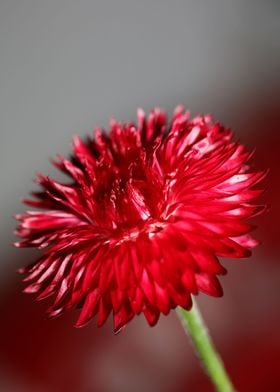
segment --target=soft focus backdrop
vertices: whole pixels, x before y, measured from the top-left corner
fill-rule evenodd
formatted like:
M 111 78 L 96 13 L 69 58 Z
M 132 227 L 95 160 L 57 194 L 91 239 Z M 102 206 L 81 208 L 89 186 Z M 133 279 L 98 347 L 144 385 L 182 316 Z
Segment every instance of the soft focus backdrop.
M 280 48 L 280 2 L 276 0 L 168 0 L 121 0 L 117 1 L 69 0 L 0 0 L 0 226 L 1 255 L 0 270 L 0 390 L 4 392 L 195 392 L 211 392 L 212 388 L 203 374 L 175 314 L 161 318 L 156 328 L 149 328 L 142 318 L 136 318 L 117 336 L 113 335 L 110 320 L 103 329 L 97 329 L 94 322 L 79 330 L 72 327 L 76 314 L 69 314 L 51 321 L 45 319 L 46 302 L 35 303 L 31 297 L 21 293 L 23 286 L 15 271 L 19 267 L 35 259 L 37 252 L 12 249 L 14 223 L 11 215 L 24 209 L 18 200 L 36 187 L 32 182 L 36 171 L 58 176 L 47 160 L 59 153 L 68 155 L 73 134 L 87 135 L 96 124 L 105 127 L 110 116 L 123 120 L 135 120 L 136 107 L 142 106 L 146 110 L 154 106 L 165 107 L 170 114 L 176 104 L 181 103 L 192 110 L 192 114 L 212 112 L 217 119 L 234 129 L 238 138 L 242 139 L 250 148 L 257 147 L 255 161 L 258 168 L 270 168 L 265 199 L 273 206 L 270 213 L 258 219 L 259 228 L 255 234 L 265 242 L 248 261 L 223 261 L 230 273 L 222 279 L 225 295 L 221 300 L 200 296 L 199 301 L 213 336 L 239 391 L 250 392 L 280 392 L 280 319 L 279 306 L 280 268 L 278 242 L 280 213 L 279 208 L 279 180 Z

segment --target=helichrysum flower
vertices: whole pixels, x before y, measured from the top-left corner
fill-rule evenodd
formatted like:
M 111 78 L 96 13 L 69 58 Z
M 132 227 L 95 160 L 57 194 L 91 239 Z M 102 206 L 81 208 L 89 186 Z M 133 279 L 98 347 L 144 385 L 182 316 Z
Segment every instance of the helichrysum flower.
M 81 310 L 76 325 L 82 326 L 97 314 L 97 324 L 101 326 L 112 311 L 116 332 L 135 316 L 144 313 L 149 325 L 155 325 L 161 313 L 168 314 L 170 310 L 178 306 L 188 310 L 192 307 L 191 295 L 201 291 L 212 296 L 222 296 L 222 288 L 216 276 L 227 271 L 219 262 L 218 257 L 242 258 L 250 256 L 250 250 L 258 243 L 248 234 L 254 226 L 243 221 L 263 211 L 263 206 L 253 205 L 252 201 L 263 192 L 254 186 L 265 176 L 264 172 L 251 171 L 247 163 L 252 154 L 246 151 L 244 146 L 233 140 L 232 132 L 212 120 L 210 116 L 198 116 L 192 119 L 182 107 L 177 107 L 170 125 L 163 110 L 154 109 L 147 118 L 142 110 L 138 110 L 138 123 L 121 124 L 112 119 L 109 134 L 97 128 L 94 138 L 84 142 L 75 136 L 73 150 L 74 154 L 69 161 L 61 156 L 53 164 L 70 176 L 70 183 L 61 183 L 41 174 L 37 178 L 43 190 L 33 193 L 35 199 L 24 202 L 38 209 L 15 217 L 20 221 L 17 233 L 23 240 L 15 245 L 19 247 L 34 247 L 44 251 L 37 263 L 20 270 L 28 275 L 24 279 L 28 284 L 24 291 L 38 294 L 38 299 L 54 296 L 53 306 L 48 310 L 51 317 L 79 306 Z

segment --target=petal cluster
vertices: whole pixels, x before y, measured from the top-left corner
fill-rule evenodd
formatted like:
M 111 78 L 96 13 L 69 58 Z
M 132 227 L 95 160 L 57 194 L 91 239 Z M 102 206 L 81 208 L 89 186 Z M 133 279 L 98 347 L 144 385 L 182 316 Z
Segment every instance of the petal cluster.
M 24 281 L 28 283 L 24 291 L 28 293 L 36 293 L 38 299 L 53 296 L 53 302 L 48 312 L 50 318 L 77 307 L 81 309 L 76 325 L 81 327 L 96 315 L 98 326 L 102 326 L 112 312 L 115 332 L 119 330 L 135 316 L 143 313 L 150 325 L 155 325 L 161 313 L 166 314 L 178 305 L 189 310 L 192 304 L 191 295 L 201 291 L 212 296 L 222 296 L 222 288 L 216 276 L 226 272 L 217 257 L 241 258 L 250 256 L 251 250 L 258 243 L 248 234 L 254 227 L 245 220 L 262 212 L 266 208 L 252 203 L 263 191 L 254 186 L 265 176 L 265 172 L 251 170 L 248 161 L 252 154 L 241 144 L 233 140 L 232 132 L 212 120 L 210 116 L 191 117 L 180 105 L 175 110 L 172 120 L 168 124 L 165 112 L 156 108 L 147 115 L 139 109 L 137 124 L 121 123 L 111 120 L 109 133 L 96 128 L 94 137 L 83 141 L 79 137 L 74 137 L 72 158 L 68 159 L 60 156 L 52 163 L 70 178 L 65 184 L 40 174 L 37 180 L 41 187 L 41 191 L 33 192 L 33 199 L 24 201 L 34 210 L 15 216 L 19 220 L 17 234 L 22 240 L 15 245 L 19 247 L 34 247 L 42 250 L 41 258 L 32 265 L 20 270 L 26 274 Z

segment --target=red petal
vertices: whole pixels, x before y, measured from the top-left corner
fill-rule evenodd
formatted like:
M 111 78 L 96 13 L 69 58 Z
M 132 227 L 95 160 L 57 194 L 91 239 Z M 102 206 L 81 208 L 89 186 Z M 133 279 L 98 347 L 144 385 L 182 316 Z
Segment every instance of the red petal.
M 196 276 L 196 280 L 199 290 L 200 290 L 210 295 L 215 297 L 219 297 L 223 295 L 223 291 L 221 286 L 217 278 L 214 276 L 210 274 L 204 273 L 200 273 L 195 275 Z
M 98 305 L 101 298 L 97 288 L 88 294 L 85 301 L 81 312 L 80 313 L 78 320 L 76 322 L 75 326 L 77 327 L 81 327 L 84 325 L 97 313 L 98 309 Z

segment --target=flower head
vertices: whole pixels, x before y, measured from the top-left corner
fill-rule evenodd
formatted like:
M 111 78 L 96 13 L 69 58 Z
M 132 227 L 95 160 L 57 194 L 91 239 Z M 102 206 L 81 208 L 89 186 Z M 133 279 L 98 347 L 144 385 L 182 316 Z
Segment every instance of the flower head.
M 73 155 L 70 160 L 60 157 L 53 164 L 70 177 L 70 182 L 61 183 L 40 174 L 37 180 L 43 190 L 33 193 L 34 199 L 24 201 L 29 205 L 38 209 L 15 217 L 20 221 L 17 233 L 23 240 L 15 245 L 19 247 L 33 247 L 44 250 L 41 258 L 32 265 L 22 269 L 27 275 L 24 280 L 29 283 L 24 292 L 39 294 L 38 299 L 54 295 L 54 301 L 48 312 L 50 316 L 57 316 L 66 310 L 81 307 L 76 326 L 82 326 L 97 314 L 97 325 L 102 326 L 112 311 L 116 332 L 136 315 L 143 313 L 150 325 L 155 325 L 161 312 L 166 314 L 178 305 L 189 310 L 192 304 L 191 295 L 201 291 L 213 296 L 222 296 L 222 288 L 216 276 L 226 272 L 217 257 L 242 258 L 251 255 L 250 249 L 258 243 L 248 234 L 254 227 L 243 220 L 261 213 L 265 207 L 250 203 L 263 192 L 254 187 L 266 174 L 252 171 L 246 163 L 252 154 L 246 151 L 244 146 L 233 140 L 232 132 L 212 120 L 210 116 L 198 116 L 192 119 L 182 107 L 176 107 L 170 126 L 163 111 L 154 108 L 147 118 L 142 110 L 138 110 L 138 123 L 120 124 L 112 119 L 108 135 L 99 129 L 95 130 L 95 137 L 84 142 L 77 137 L 74 138 Z

